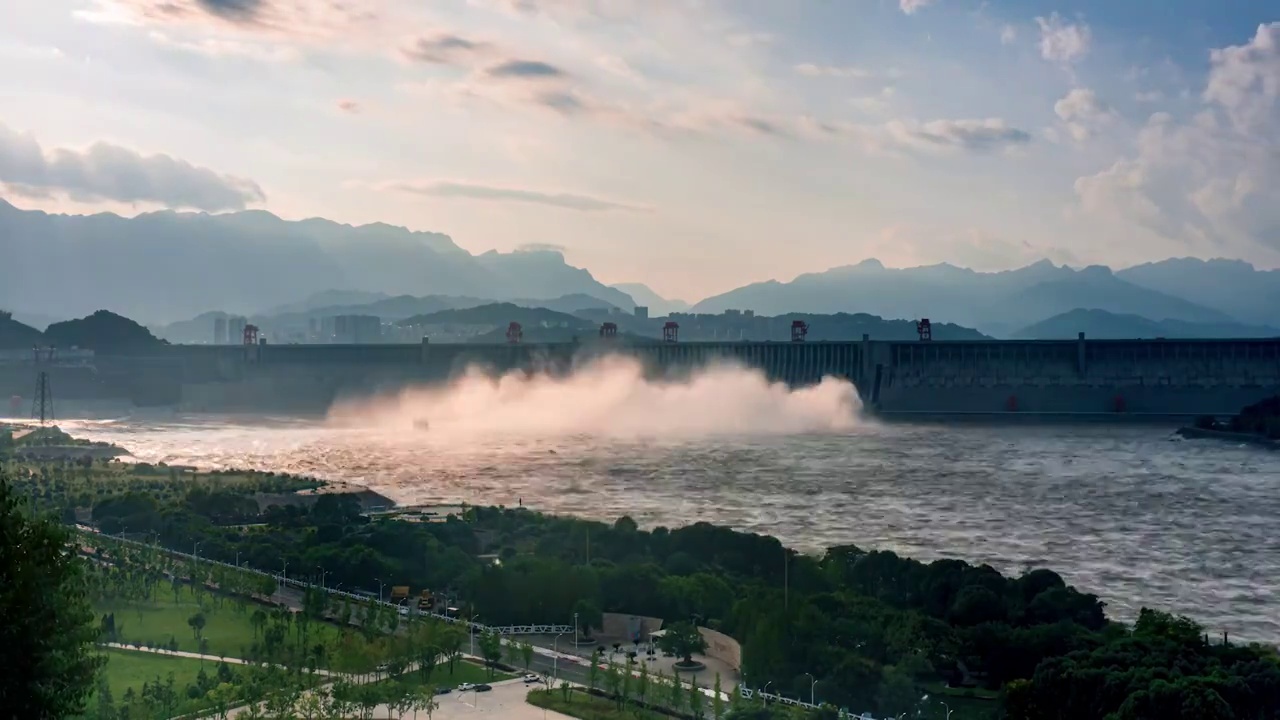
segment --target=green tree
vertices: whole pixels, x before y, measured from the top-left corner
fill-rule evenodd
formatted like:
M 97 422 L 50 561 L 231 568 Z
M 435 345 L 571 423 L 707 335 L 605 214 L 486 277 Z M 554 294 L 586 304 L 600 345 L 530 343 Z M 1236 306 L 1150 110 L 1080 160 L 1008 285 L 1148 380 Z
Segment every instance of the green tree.
M 207 623 L 207 619 L 203 612 L 197 612 L 188 618 L 187 623 L 193 631 L 194 636 L 198 641 L 201 637 L 203 630 Z
M 595 650 L 591 656 L 587 674 L 588 684 L 589 689 L 596 689 L 598 683 L 600 678 L 600 670 L 599 665 L 601 658 L 600 650 Z
M 529 671 L 534 655 L 534 648 L 532 644 L 528 642 L 521 642 L 519 645 L 520 656 L 526 671 Z
M 70 534 L 53 519 L 32 516 L 16 492 L 8 475 L 0 471 L 0 619 L 0 668 L 0 705 L 8 716 L 30 718 L 62 718 L 82 713 L 102 659 L 93 653 L 93 643 L 99 632 L 88 597 L 83 561 L 69 549 Z
M 725 712 L 725 703 L 723 697 L 721 678 L 720 674 L 716 673 L 713 686 L 712 713 L 714 720 L 722 720 Z
M 502 659 L 502 649 L 501 636 L 492 631 L 482 632 L 477 640 L 481 654 L 484 659 L 489 669 L 490 677 L 493 677 L 495 670 L 494 665 Z
M 692 664 L 692 654 L 703 652 L 706 648 L 705 640 L 694 624 L 687 622 L 681 622 L 665 628 L 665 632 L 658 640 L 659 647 L 665 651 L 681 658 L 681 662 L 686 665 Z
M 600 628 L 603 622 L 603 614 L 595 600 L 581 599 L 574 606 L 574 612 L 577 617 L 577 631 L 582 639 L 592 639 L 592 628 Z M 579 640 L 575 637 L 575 643 Z

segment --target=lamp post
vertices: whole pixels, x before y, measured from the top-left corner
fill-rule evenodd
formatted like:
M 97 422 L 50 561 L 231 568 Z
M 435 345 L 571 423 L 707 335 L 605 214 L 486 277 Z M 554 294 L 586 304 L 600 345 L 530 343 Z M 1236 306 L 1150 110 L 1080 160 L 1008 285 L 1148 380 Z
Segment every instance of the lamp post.
M 579 613 L 575 612 L 573 616 L 574 618 L 574 645 L 577 649 L 579 642 L 579 634 L 578 623 Z
M 287 559 L 282 559 L 282 563 L 281 584 L 282 587 L 287 584 Z
M 817 679 L 811 674 L 805 671 L 804 675 L 808 676 L 811 680 L 811 695 L 810 704 L 816 706 L 815 693 Z
M 763 704 L 768 705 L 767 695 L 769 686 L 772 682 L 767 680 L 766 684 L 761 692 L 761 697 Z
M 378 602 L 382 604 L 383 591 L 384 585 L 383 581 L 379 578 L 375 578 L 379 585 L 378 598 Z
M 565 633 L 558 633 L 553 640 L 553 672 L 552 674 L 553 678 L 558 679 L 558 638 Z
M 474 657 L 475 655 L 475 637 L 476 619 L 480 616 L 476 615 L 473 615 L 470 620 L 469 624 L 470 634 L 470 655 Z
M 317 566 L 317 570 L 321 572 L 321 581 L 320 585 L 322 590 L 326 589 L 325 588 L 325 578 L 328 572 L 322 568 L 318 567 Z

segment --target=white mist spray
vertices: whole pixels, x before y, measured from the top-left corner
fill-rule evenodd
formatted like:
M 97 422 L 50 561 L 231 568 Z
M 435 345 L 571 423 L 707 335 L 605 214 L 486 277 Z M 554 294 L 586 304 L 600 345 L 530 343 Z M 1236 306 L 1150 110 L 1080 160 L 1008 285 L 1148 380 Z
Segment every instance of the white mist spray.
M 857 425 L 861 406 L 855 387 L 846 381 L 829 378 L 814 386 L 792 389 L 781 383 L 770 383 L 761 372 L 725 363 L 701 368 L 681 381 L 656 381 L 645 378 L 641 364 L 630 358 L 611 356 L 588 363 L 565 376 L 510 374 L 497 378 L 473 369 L 445 387 L 406 389 L 394 397 L 339 403 L 329 413 L 331 424 L 424 431 L 434 440 L 501 434 L 531 436 L 595 435 L 613 437 L 668 437 L 691 438 L 721 435 L 783 434 L 842 431 Z

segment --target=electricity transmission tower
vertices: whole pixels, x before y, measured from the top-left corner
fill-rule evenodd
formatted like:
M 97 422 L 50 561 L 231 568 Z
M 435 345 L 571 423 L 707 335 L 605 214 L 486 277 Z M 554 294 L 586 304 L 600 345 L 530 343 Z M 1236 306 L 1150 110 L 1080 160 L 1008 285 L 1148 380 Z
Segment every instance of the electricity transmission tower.
M 44 351 L 40 347 L 35 347 L 35 366 L 37 371 L 36 382 L 36 388 L 32 403 L 32 418 L 38 418 L 42 427 L 54 419 L 54 412 L 53 395 L 47 365 L 53 362 L 55 349 L 51 347 Z

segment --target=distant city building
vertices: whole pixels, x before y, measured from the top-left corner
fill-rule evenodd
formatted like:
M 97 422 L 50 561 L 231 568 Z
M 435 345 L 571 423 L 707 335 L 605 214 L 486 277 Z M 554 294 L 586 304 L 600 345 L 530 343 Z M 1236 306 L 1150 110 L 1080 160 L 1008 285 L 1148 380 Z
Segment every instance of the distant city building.
M 320 320 L 317 318 L 313 317 L 308 320 L 308 331 L 306 341 L 312 343 L 321 342 L 321 335 Z
M 244 331 L 248 323 L 247 317 L 239 316 L 235 316 L 227 319 L 227 344 L 239 344 L 243 343 Z
M 744 317 L 749 318 L 754 318 L 755 314 L 754 310 L 748 309 L 743 312 Z
M 381 320 L 378 316 L 364 315 L 343 315 L 334 317 L 334 342 L 342 344 L 368 344 L 381 342 Z
M 742 315 L 742 311 L 735 309 L 728 309 L 723 313 L 727 317 L 738 317 Z
M 649 315 L 649 308 L 646 306 L 641 306 L 637 305 L 634 309 L 634 316 L 639 319 L 648 319 Z
M 217 317 L 214 322 L 214 335 L 213 344 L 218 345 L 227 344 L 227 331 L 228 327 L 227 318 L 223 317 Z

